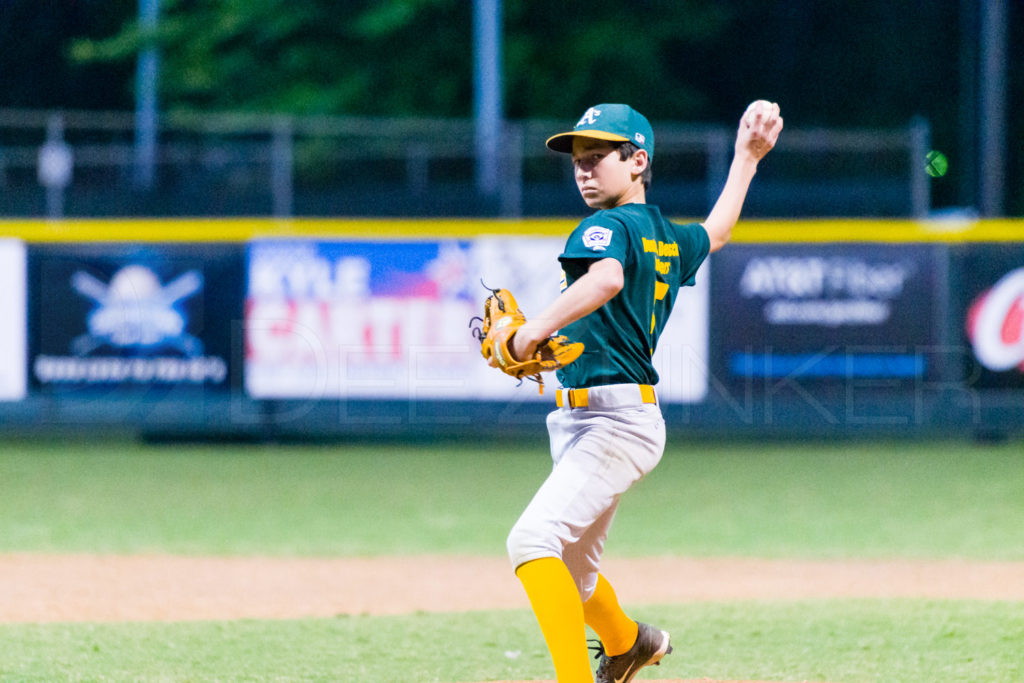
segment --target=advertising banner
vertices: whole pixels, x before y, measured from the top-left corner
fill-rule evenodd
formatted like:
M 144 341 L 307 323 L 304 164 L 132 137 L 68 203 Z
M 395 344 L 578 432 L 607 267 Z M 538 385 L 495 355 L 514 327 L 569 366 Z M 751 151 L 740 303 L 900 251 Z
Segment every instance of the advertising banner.
M 510 289 L 527 316 L 539 314 L 559 293 L 561 270 L 557 257 L 565 243 L 562 238 L 509 238 L 497 236 L 460 240 L 422 241 L 357 241 L 261 240 L 250 243 L 246 307 L 245 388 L 253 398 L 315 398 L 373 397 L 409 400 L 428 398 L 552 401 L 550 391 L 542 397 L 531 382 L 518 386 L 515 380 L 486 366 L 472 332 L 473 318 L 481 315 L 489 287 Z M 662 372 L 661 397 L 668 402 L 701 400 L 706 388 L 707 278 L 701 273 L 696 286 L 682 296 L 678 307 L 689 311 L 672 317 L 655 360 Z M 548 388 L 558 387 L 552 373 L 545 378 Z
M 229 388 L 231 379 L 232 339 L 242 317 L 243 249 L 236 245 L 157 244 L 137 245 L 95 243 L 74 245 L 33 245 L 30 250 L 30 364 L 32 385 L 44 389 Z
M 970 353 L 966 354 L 965 380 L 973 387 L 993 389 L 1024 389 L 1024 244 L 984 244 L 968 246 L 957 260 L 962 281 L 961 292 L 963 299 L 962 332 Z
M 0 243 L 0 317 L 4 324 L 0 325 L 0 401 L 18 401 L 26 396 L 26 247 L 21 241 L 2 239 Z
M 796 380 L 812 383 L 841 383 L 850 381 L 885 380 L 884 387 L 891 388 L 894 381 L 914 381 L 933 377 L 936 371 L 932 355 L 936 342 L 937 312 L 936 281 L 938 266 L 934 248 L 924 245 L 849 244 L 812 245 L 731 245 L 715 255 L 711 305 L 716 314 L 712 328 L 714 373 L 728 383 L 746 383 L 755 378 Z

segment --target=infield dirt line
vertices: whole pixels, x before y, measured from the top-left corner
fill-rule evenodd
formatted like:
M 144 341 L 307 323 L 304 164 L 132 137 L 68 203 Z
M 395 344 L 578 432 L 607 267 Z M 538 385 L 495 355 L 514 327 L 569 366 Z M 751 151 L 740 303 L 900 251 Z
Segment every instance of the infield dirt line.
M 700 679 L 670 679 L 646 680 L 642 683 L 781 683 L 783 682 L 760 681 L 723 680 L 719 679 L 702 678 Z M 522 680 L 517 681 L 504 681 L 482 682 L 483 683 L 557 683 L 557 681 L 551 680 L 538 680 L 534 681 Z M 812 682 L 804 681 L 800 683 L 810 683 Z
M 157 555 L 129 556 L 0 554 L 0 622 L 113 621 L 328 617 L 343 614 L 375 615 L 529 608 L 522 589 L 504 557 L 418 556 L 358 558 L 194 557 Z M 613 582 L 624 605 L 684 603 L 698 601 L 821 599 L 850 597 L 1009 600 L 1024 600 L 1024 562 L 974 562 L 958 560 L 859 560 L 807 561 L 724 558 L 701 559 L 664 557 L 639 559 L 607 558 L 602 570 Z

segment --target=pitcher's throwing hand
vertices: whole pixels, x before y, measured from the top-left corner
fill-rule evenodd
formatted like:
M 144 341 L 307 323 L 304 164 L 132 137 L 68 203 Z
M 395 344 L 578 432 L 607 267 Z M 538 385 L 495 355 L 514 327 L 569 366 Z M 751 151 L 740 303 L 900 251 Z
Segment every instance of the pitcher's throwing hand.
M 775 145 L 783 126 L 783 119 L 780 114 L 779 104 L 757 99 L 749 105 L 741 119 L 737 134 L 736 147 L 735 151 L 737 156 L 748 155 L 752 161 L 760 161 Z

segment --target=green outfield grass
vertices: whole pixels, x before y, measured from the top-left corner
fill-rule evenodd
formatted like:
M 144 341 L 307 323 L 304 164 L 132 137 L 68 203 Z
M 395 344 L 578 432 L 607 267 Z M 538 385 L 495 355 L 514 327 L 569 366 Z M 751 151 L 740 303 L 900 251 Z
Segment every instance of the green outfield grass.
M 481 444 L 317 446 L 148 446 L 131 443 L 46 444 L 23 442 L 0 446 L 0 551 L 310 555 L 367 555 L 423 553 L 504 554 L 504 536 L 551 466 L 543 443 L 482 448 Z M 985 559 L 1024 559 L 1024 449 L 1019 442 L 987 446 L 950 442 L 767 444 L 716 444 L 674 442 L 656 471 L 624 497 L 607 552 L 631 556 L 657 554 L 786 557 L 959 557 Z
M 550 661 L 530 612 L 516 611 L 303 620 L 118 624 L 62 624 L 0 627 L 0 681 L 177 681 L 246 680 L 414 683 L 545 678 L 551 676 Z M 1024 609 L 1020 604 L 911 601 L 824 601 L 820 602 L 700 604 L 636 608 L 636 615 L 671 630 L 677 650 L 660 667 L 645 670 L 640 678 L 697 678 L 813 681 L 935 683 L 1019 682 L 1024 679 L 1020 646 L 1024 639 Z
M 0 552 L 62 552 L 311 555 L 370 555 L 436 553 L 504 554 L 504 535 L 550 467 L 543 442 L 486 449 L 476 443 L 291 446 L 150 446 L 121 442 L 62 445 L 13 441 L 0 447 Z M 1024 560 L 1024 451 L 1019 443 L 980 445 L 952 442 L 719 444 L 676 440 L 655 472 L 625 497 L 608 546 L 609 554 L 832 558 L 905 557 Z M 116 624 L 0 625 L 0 681 L 153 681 L 262 680 L 420 683 L 550 677 L 550 661 L 530 612 L 516 611 L 303 620 Z M 678 652 L 641 678 L 699 678 L 861 682 L 1024 681 L 1024 603 L 909 600 L 825 600 L 630 606 L 632 614 L 672 630 Z

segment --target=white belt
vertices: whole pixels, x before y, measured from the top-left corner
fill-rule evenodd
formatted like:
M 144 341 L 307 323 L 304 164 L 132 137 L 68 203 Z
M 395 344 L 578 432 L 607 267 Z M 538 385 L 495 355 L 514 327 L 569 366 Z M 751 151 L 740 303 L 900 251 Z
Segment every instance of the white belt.
M 613 409 L 646 404 L 657 404 L 657 397 L 653 386 L 636 384 L 615 384 L 579 389 L 559 389 L 556 393 L 556 406 L 560 408 L 571 408 Z

